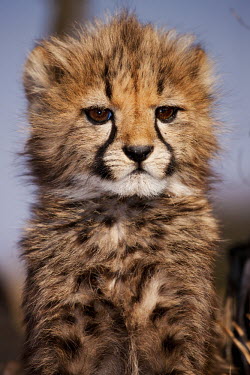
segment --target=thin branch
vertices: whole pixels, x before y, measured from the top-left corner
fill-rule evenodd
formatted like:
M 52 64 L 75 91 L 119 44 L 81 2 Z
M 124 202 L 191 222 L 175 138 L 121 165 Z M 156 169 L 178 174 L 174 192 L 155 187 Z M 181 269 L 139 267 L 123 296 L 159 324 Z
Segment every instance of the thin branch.
M 242 18 L 236 11 L 235 9 L 231 8 L 230 9 L 230 10 L 232 14 L 241 25 L 247 29 L 250 30 L 250 26 L 246 23 L 245 22 Z
M 250 365 L 250 354 L 248 348 L 247 348 L 236 338 L 231 330 L 226 327 L 222 325 L 221 325 L 223 330 L 227 333 L 227 335 L 231 338 L 234 343 L 244 356 L 248 364 Z

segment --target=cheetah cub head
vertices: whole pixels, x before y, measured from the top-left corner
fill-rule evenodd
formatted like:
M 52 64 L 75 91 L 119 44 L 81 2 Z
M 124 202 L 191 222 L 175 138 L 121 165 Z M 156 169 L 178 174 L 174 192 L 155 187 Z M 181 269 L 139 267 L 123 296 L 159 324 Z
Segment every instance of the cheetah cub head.
M 216 151 L 215 127 L 211 112 L 213 101 L 211 70 L 211 63 L 199 45 L 195 44 L 190 36 L 179 36 L 174 32 L 157 31 L 149 24 L 143 25 L 133 16 L 124 14 L 114 18 L 107 24 L 99 23 L 80 32 L 77 37 L 53 38 L 47 41 L 42 41 L 31 53 L 26 63 L 24 75 L 24 84 L 29 104 L 30 137 L 26 146 L 26 151 L 32 172 L 38 184 L 44 189 L 50 189 L 72 197 L 82 199 L 107 193 L 123 196 L 154 196 L 164 193 L 182 196 L 206 189 L 209 175 L 209 160 Z

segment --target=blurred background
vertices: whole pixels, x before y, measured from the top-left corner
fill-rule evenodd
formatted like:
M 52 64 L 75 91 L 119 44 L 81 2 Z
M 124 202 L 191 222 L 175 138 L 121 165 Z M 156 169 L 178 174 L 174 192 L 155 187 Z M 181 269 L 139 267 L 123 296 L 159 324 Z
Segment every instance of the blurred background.
M 1 233 L 0 240 L 0 361 L 15 359 L 20 351 L 21 339 L 21 314 L 19 308 L 24 271 L 21 263 L 18 258 L 18 241 L 26 219 L 29 215 L 29 205 L 32 200 L 32 187 L 25 184 L 24 179 L 20 178 L 24 171 L 21 163 L 16 154 L 21 151 L 26 137 L 26 121 L 25 116 L 26 104 L 22 87 L 22 71 L 26 56 L 34 46 L 35 42 L 52 34 L 62 34 L 82 23 L 95 17 L 104 18 L 106 13 L 112 13 L 124 6 L 135 12 L 142 22 L 151 22 L 160 27 L 175 28 L 180 32 L 194 33 L 215 60 L 219 83 L 220 96 L 217 116 L 223 123 L 224 130 L 221 139 L 222 152 L 219 159 L 214 162 L 214 169 L 220 178 L 213 193 L 212 198 L 217 215 L 221 223 L 224 242 L 222 248 L 223 253 L 233 246 L 249 241 L 250 233 L 250 96 L 250 0 L 133 0 L 129 1 L 95 0 L 0 0 L 0 11 L 1 63 L 0 76 L 0 162 L 1 173 L 0 184 L 0 228 Z M 219 293 L 225 283 L 228 268 L 225 254 L 218 262 L 217 279 Z

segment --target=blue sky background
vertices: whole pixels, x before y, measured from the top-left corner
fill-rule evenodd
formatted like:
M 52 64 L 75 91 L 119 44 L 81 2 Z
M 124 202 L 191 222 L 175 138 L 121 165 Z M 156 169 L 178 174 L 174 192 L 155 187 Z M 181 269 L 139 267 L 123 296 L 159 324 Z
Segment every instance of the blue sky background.
M 111 12 L 122 6 L 127 6 L 136 11 L 141 21 L 149 21 L 159 26 L 176 29 L 181 32 L 193 32 L 216 60 L 217 72 L 220 77 L 220 88 L 221 96 L 218 117 L 223 121 L 226 131 L 220 139 L 225 150 L 221 155 L 221 159 L 214 163 L 216 172 L 221 176 L 222 182 L 218 184 L 213 196 L 218 215 L 222 218 L 229 238 L 234 234 L 239 240 L 250 236 L 249 230 L 246 229 L 246 224 L 249 220 L 250 202 L 250 97 L 250 31 L 238 22 L 229 9 L 233 8 L 250 26 L 250 0 L 137 0 L 132 1 L 91 0 L 87 18 L 95 16 L 103 17 L 105 10 Z M 23 167 L 16 157 L 16 153 L 21 150 L 25 137 L 25 113 L 26 105 L 22 87 L 22 68 L 28 52 L 33 47 L 36 40 L 47 36 L 53 13 L 51 6 L 52 0 L 0 0 L 0 11 L 1 64 L 0 75 L 0 166 L 1 170 L 0 189 L 0 226 L 1 230 L 0 243 L 0 271 L 10 284 L 22 276 L 22 268 L 17 258 L 17 243 L 24 221 L 28 216 L 28 204 L 32 199 L 32 188 L 26 185 L 19 175 L 23 173 Z

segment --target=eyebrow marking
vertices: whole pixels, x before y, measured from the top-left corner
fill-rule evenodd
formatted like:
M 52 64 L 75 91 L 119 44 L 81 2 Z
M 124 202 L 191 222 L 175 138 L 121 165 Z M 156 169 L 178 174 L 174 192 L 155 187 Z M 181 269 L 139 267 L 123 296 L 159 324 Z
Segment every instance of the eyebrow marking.
M 110 74 L 109 73 L 109 69 L 107 64 L 105 64 L 104 73 L 103 75 L 105 84 L 105 92 L 107 97 L 111 100 L 112 96 L 112 86 L 109 79 Z
M 164 89 L 164 79 L 163 77 L 159 79 L 157 83 L 157 94 L 160 95 L 161 95 Z

